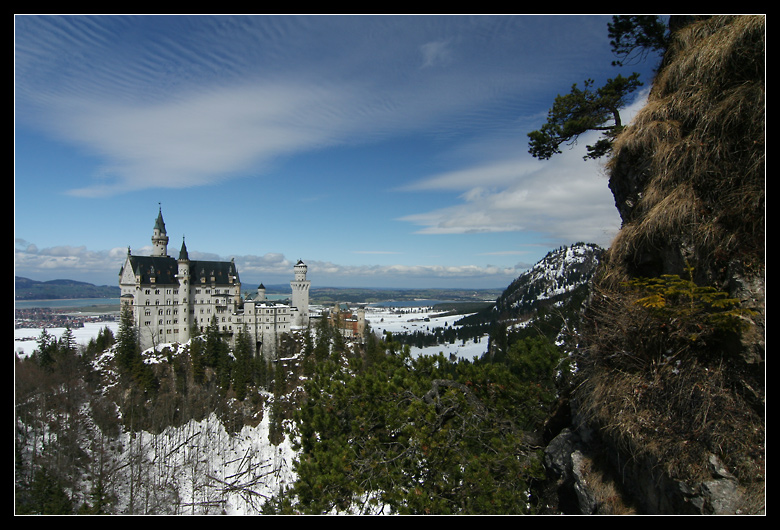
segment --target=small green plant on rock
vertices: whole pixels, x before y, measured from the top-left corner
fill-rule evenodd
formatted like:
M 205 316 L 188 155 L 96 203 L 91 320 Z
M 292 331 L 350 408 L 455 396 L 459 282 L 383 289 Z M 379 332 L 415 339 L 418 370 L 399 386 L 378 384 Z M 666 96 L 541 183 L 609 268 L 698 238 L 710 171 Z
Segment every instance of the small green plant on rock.
M 640 297 L 635 303 L 649 310 L 653 317 L 662 321 L 662 327 L 678 330 L 676 335 L 690 341 L 696 341 L 708 335 L 725 333 L 738 334 L 746 329 L 749 324 L 749 318 L 755 314 L 752 310 L 740 306 L 740 300 L 730 297 L 727 293 L 710 286 L 699 286 L 692 279 L 693 267 L 687 267 L 690 279 L 684 279 L 677 275 L 664 275 L 653 278 L 637 278 L 625 283 L 626 286 L 638 292 Z

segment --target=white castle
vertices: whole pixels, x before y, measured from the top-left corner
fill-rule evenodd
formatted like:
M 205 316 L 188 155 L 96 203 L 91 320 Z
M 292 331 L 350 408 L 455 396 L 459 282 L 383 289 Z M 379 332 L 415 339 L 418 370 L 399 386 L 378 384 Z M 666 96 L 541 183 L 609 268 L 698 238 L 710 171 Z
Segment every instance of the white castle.
M 267 299 L 264 286 L 260 284 L 255 295 L 242 298 L 239 274 L 234 262 L 190 260 L 183 240 L 178 259 L 168 256 L 167 246 L 169 241 L 160 208 L 154 227 L 152 237 L 153 251 L 151 256 L 134 256 L 129 249 L 119 275 L 122 306 L 131 306 L 142 349 L 147 349 L 163 343 L 183 343 L 206 331 L 215 317 L 222 336 L 232 343 L 243 328 L 255 345 L 255 354 L 270 358 L 274 356 L 281 338 L 297 329 L 307 328 L 309 324 L 309 295 L 310 281 L 306 280 L 307 267 L 301 260 L 293 267 L 292 295 L 290 303 L 275 302 Z

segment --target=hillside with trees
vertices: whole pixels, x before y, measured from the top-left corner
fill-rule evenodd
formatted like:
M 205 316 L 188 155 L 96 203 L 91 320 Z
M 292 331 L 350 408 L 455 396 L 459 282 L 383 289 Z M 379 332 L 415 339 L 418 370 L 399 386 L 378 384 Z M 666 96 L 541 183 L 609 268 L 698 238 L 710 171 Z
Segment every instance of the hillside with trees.
M 41 282 L 22 277 L 15 276 L 15 300 L 51 300 L 93 298 L 118 298 L 120 293 L 119 286 L 97 286 L 89 283 L 63 279 Z

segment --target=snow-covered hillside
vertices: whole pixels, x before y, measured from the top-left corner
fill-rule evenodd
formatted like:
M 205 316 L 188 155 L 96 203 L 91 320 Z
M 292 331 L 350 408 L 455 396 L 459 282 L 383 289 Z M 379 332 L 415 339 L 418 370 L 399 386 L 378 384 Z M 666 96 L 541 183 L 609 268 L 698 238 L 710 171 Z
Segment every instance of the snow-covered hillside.
M 267 402 L 260 422 L 255 426 L 245 426 L 237 433 L 229 433 L 216 413 L 200 421 L 192 420 L 179 427 L 169 427 L 157 434 L 144 431 L 135 433 L 121 431 L 118 437 L 110 442 L 110 450 L 86 440 L 101 439 L 94 424 L 84 434 L 86 454 L 97 460 L 97 452 L 101 452 L 105 467 L 112 470 L 106 487 L 113 498 L 112 509 L 119 513 L 166 514 L 225 514 L 247 515 L 260 514 L 264 502 L 284 488 L 289 488 L 295 480 L 293 465 L 296 455 L 288 434 L 278 446 L 269 441 L 271 394 L 266 394 Z M 451 326 L 458 317 L 446 317 L 430 308 L 368 308 L 367 319 L 375 331 L 397 333 L 423 327 Z M 471 341 L 464 344 L 449 344 L 423 349 L 413 347 L 413 356 L 440 353 L 470 359 L 484 353 L 484 344 Z M 37 345 L 36 340 L 42 329 L 15 329 L 16 338 L 28 338 L 15 342 L 15 350 L 21 357 L 31 354 Z M 91 324 L 73 331 L 78 343 L 85 344 L 106 326 L 117 334 L 116 322 Z M 93 477 L 85 476 L 79 492 L 70 492 L 75 501 L 87 501 Z M 113 353 L 109 350 L 95 360 L 94 368 L 100 371 L 111 370 Z M 147 350 L 144 354 L 146 363 L 164 362 L 164 355 Z M 181 346 L 161 343 L 159 350 L 173 350 L 174 357 Z M 21 458 L 29 460 L 32 456 L 32 447 L 25 447 L 20 452 Z M 57 338 L 66 330 L 53 328 L 46 331 Z
M 159 433 L 122 431 L 105 446 L 95 446 L 94 440 L 103 440 L 94 424 L 83 434 L 85 453 L 90 460 L 101 461 L 111 472 L 107 486 L 114 513 L 207 514 L 223 513 L 248 515 L 259 514 L 265 501 L 295 482 L 293 465 L 296 455 L 288 435 L 276 446 L 269 439 L 272 395 L 265 393 L 262 419 L 254 425 L 245 425 L 239 432 L 228 432 L 218 414 L 213 413 L 200 420 L 191 420 L 178 427 L 168 427 Z M 497 307 L 526 310 L 539 300 L 555 300 L 589 280 L 602 250 L 593 245 L 575 245 L 552 252 L 509 286 L 497 303 Z M 366 319 L 372 330 L 380 335 L 430 332 L 435 329 L 453 327 L 463 317 L 434 311 L 432 307 L 366 307 Z M 411 349 L 412 356 L 444 354 L 447 358 L 472 360 L 485 354 L 489 343 L 487 335 L 473 339 Z M 15 352 L 22 357 L 33 353 L 42 329 L 15 329 Z M 78 343 L 85 344 L 106 326 L 117 334 L 117 322 L 91 323 L 74 331 Z M 94 484 L 94 476 L 84 476 L 78 491 L 70 492 L 76 502 L 89 502 L 89 490 Z M 98 358 L 95 368 L 101 371 L 110 370 L 112 351 Z M 165 362 L 164 355 L 145 352 L 146 363 Z M 26 446 L 19 451 L 21 458 L 32 461 L 33 447 Z M 58 337 L 66 330 L 46 329 L 51 335 Z M 176 350 L 177 345 L 159 345 L 161 350 Z M 41 434 L 34 443 L 39 444 L 50 434 Z M 44 451 L 44 445 L 39 445 L 34 452 Z
M 125 474 L 125 481 L 116 489 L 122 496 L 118 504 L 129 510 L 132 504 L 136 513 L 201 514 L 227 514 L 246 515 L 259 514 L 264 502 L 283 488 L 291 486 L 295 479 L 292 467 L 295 454 L 288 439 L 276 447 L 268 441 L 269 414 L 265 414 L 262 422 L 255 427 L 246 426 L 237 434 L 227 433 L 222 423 L 214 413 L 202 421 L 191 421 L 182 427 L 168 428 L 162 434 L 138 433 L 132 436 L 127 433 L 122 434 L 122 445 L 126 448 L 120 459 L 137 466 L 137 473 L 149 478 L 138 481 L 134 495 L 136 499 L 131 499 L 132 469 Z
M 540 302 L 555 302 L 588 282 L 592 276 L 603 252 L 601 248 L 594 244 L 578 243 L 572 246 L 562 247 L 549 253 L 535 265 L 512 282 L 497 301 L 497 309 L 501 314 L 526 312 L 537 308 Z

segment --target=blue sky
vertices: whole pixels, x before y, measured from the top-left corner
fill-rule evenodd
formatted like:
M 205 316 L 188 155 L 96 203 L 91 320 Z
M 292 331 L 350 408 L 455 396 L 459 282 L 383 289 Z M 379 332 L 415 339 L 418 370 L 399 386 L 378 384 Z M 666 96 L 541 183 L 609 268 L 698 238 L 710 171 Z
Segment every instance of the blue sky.
M 149 254 L 154 221 L 161 205 L 170 239 L 169 252 L 176 257 L 184 237 L 192 259 L 235 259 L 244 284 L 289 282 L 293 263 L 304 259 L 314 286 L 502 288 L 552 249 L 582 240 L 608 246 L 620 223 L 601 163 L 582 161 L 586 139 L 549 161 L 537 161 L 528 154 L 527 133 L 541 126 L 555 97 L 591 77 L 599 83 L 620 73 L 640 71 L 648 84 L 653 63 L 622 70 L 613 67 L 606 26 L 611 16 L 15 16 L 15 274 L 38 280 L 66 278 L 113 286 L 128 245 L 135 254 Z

